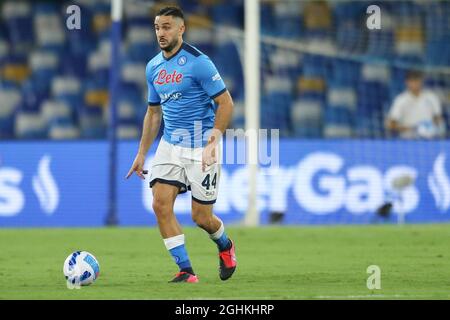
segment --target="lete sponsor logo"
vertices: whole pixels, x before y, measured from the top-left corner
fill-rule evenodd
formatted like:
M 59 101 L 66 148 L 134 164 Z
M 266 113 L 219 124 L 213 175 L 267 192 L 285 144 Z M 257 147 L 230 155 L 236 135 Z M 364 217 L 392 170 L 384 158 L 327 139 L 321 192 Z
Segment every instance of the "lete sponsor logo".
M 183 76 L 183 74 L 179 73 L 178 74 L 176 70 L 172 71 L 174 72 L 170 74 L 169 75 L 165 69 L 163 69 L 158 73 L 158 77 L 155 83 L 159 85 L 163 85 L 171 83 L 181 83 Z
M 23 172 L 17 168 L 7 167 L 0 167 L 0 216 L 9 217 L 18 215 L 23 209 L 26 203 L 25 193 L 23 191 L 24 186 L 22 184 L 24 176 Z M 50 169 L 51 157 L 46 155 L 40 159 L 37 170 L 37 174 L 32 177 L 32 186 L 42 209 L 45 214 L 50 215 L 56 211 L 59 203 L 59 190 Z

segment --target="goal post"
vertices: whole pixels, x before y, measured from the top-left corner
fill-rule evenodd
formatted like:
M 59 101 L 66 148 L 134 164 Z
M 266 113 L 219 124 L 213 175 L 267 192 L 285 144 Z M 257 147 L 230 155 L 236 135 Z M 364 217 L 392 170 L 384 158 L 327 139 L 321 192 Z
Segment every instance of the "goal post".
M 112 22 L 111 27 L 111 62 L 110 71 L 109 94 L 109 124 L 108 129 L 109 151 L 109 173 L 108 210 L 105 223 L 108 225 L 113 226 L 118 224 L 117 209 L 116 183 L 117 169 L 117 106 L 118 102 L 120 85 L 120 57 L 121 25 L 123 5 L 123 0 L 112 0 L 111 5 L 111 18 Z
M 260 0 L 247 0 L 244 7 L 245 13 L 244 65 L 245 99 L 245 128 L 247 133 L 246 149 L 247 147 L 247 166 L 249 178 L 248 202 L 248 206 L 244 221 L 245 226 L 255 226 L 259 224 L 259 215 L 257 203 L 258 149 L 258 133 L 260 126 Z

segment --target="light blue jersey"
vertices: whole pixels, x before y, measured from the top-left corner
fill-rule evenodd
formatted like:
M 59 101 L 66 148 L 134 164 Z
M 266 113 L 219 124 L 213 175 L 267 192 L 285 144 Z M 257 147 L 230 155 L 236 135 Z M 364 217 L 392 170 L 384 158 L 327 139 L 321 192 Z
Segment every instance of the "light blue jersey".
M 169 58 L 164 58 L 162 51 L 148 63 L 146 69 L 146 76 L 148 87 L 148 105 L 153 106 L 162 105 L 164 124 L 164 133 L 163 137 L 167 142 L 185 147 L 199 147 L 204 146 L 208 137 L 205 132 L 213 128 L 215 119 L 214 104 L 213 99 L 226 91 L 225 85 L 215 66 L 207 56 L 191 45 L 183 43 L 178 52 Z

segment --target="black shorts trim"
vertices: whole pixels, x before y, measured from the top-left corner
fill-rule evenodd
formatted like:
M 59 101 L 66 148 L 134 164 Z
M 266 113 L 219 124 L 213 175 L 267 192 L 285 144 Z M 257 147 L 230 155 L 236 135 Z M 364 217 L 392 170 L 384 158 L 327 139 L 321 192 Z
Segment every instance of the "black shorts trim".
M 150 189 L 151 188 L 152 188 L 155 183 L 157 182 L 174 186 L 179 187 L 179 194 L 181 194 L 187 192 L 188 187 L 184 184 L 178 181 L 174 180 L 168 180 L 160 178 L 156 178 L 149 182 Z
M 217 93 L 210 97 L 212 99 L 214 99 L 219 96 L 223 93 L 227 91 L 227 88 L 225 88 L 221 90 Z
M 213 204 L 216 202 L 216 198 L 215 200 L 206 201 L 200 200 L 192 196 L 192 200 L 194 200 L 194 201 L 204 205 L 208 205 Z

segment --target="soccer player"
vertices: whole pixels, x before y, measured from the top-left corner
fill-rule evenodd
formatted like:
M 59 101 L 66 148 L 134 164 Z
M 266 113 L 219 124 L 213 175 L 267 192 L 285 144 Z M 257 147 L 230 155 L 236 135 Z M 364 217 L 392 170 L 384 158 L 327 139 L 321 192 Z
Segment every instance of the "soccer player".
M 233 110 L 233 101 L 220 75 L 211 60 L 199 50 L 183 41 L 183 34 L 185 30 L 183 11 L 177 7 L 170 6 L 160 10 L 154 21 L 157 40 L 161 50 L 146 66 L 146 76 L 148 87 L 148 107 L 143 126 L 143 131 L 138 152 L 127 176 L 127 179 L 134 173 L 144 180 L 143 168 L 146 155 L 159 130 L 162 115 L 164 119 L 164 132 L 159 144 L 152 164 L 150 180 L 153 196 L 153 208 L 156 215 L 160 232 L 166 246 L 180 270 L 170 282 L 198 282 L 198 278 L 193 269 L 185 245 L 185 237 L 173 211 L 175 200 L 178 194 L 191 190 L 192 197 L 192 219 L 201 228 L 205 230 L 217 245 L 219 252 L 219 275 L 221 280 L 228 280 L 236 269 L 235 245 L 225 232 L 223 223 L 213 212 L 213 205 L 216 201 L 220 176 L 219 152 L 221 138 L 229 123 Z

